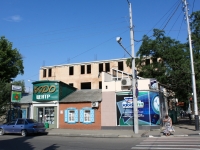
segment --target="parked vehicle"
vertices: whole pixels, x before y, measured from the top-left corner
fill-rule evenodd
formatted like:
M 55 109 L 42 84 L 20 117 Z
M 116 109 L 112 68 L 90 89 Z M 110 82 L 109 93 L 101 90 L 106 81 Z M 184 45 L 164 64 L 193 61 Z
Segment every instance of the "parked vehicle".
M 0 135 L 4 135 L 4 134 L 8 133 L 12 134 L 11 133 L 21 134 L 23 136 L 27 136 L 27 134 L 32 133 L 45 133 L 46 127 L 45 129 L 44 123 L 40 123 L 33 119 L 26 119 L 18 118 L 13 120 L 8 123 L 6 123 L 2 125 L 0 125 Z

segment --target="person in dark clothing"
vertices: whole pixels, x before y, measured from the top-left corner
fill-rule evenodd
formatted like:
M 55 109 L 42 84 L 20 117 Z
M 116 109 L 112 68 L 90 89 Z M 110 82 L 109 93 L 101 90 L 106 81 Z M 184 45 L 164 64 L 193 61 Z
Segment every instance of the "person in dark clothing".
M 188 111 L 188 115 L 190 122 L 191 120 L 191 111 Z

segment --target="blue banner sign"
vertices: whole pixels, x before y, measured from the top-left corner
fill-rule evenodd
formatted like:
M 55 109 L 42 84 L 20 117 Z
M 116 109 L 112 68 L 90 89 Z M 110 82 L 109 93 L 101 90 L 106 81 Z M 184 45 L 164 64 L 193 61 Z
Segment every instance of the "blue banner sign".
M 138 121 L 139 125 L 159 125 L 160 123 L 160 109 L 159 94 L 158 92 L 146 91 L 139 91 L 138 94 L 137 102 L 138 110 Z M 134 116 L 133 111 L 134 106 L 133 102 L 132 93 L 128 92 L 119 92 L 116 94 L 116 98 L 117 116 L 117 125 L 125 125 L 130 126 L 128 125 L 133 125 L 134 120 L 133 117 Z

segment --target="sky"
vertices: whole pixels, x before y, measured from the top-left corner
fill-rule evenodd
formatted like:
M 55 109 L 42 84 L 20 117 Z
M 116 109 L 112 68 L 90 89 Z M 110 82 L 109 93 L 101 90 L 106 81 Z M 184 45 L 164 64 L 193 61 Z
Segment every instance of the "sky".
M 13 44 L 13 49 L 16 47 L 23 57 L 24 73 L 23 75 L 18 75 L 15 79 L 15 81 L 24 80 L 26 88 L 28 92 L 32 90 L 32 81 L 36 81 L 39 80 L 39 71 L 40 67 L 66 64 L 96 61 L 123 58 L 128 58 L 129 56 L 116 41 L 116 37 L 122 37 L 122 44 L 131 55 L 129 7 L 127 0 L 43 0 L 5 0 L 7 1 L 0 0 L 0 7 L 0 36 L 5 36 L 5 38 Z M 166 35 L 181 42 L 187 42 L 187 38 L 188 34 L 187 29 L 187 25 L 182 7 L 183 5 L 182 0 L 130 0 L 132 11 L 132 20 L 134 27 L 134 52 L 136 54 L 140 47 L 142 38 L 145 35 L 151 36 L 154 28 L 165 30 Z M 189 14 L 200 10 L 200 0 L 187 0 L 189 10 Z

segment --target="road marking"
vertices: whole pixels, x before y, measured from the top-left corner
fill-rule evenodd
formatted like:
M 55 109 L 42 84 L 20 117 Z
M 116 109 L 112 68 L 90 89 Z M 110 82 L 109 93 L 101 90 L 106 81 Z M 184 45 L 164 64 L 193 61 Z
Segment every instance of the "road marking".
M 173 148 L 173 149 L 174 150 L 199 150 L 199 148 Z M 154 150 L 156 149 L 165 150 L 163 149 L 167 150 L 172 148 L 160 147 L 161 148 L 153 147 L 148 147 L 148 150 Z M 147 147 L 133 147 L 130 149 L 136 149 L 136 150 L 140 149 L 144 149 L 147 150 Z
M 157 147 L 161 146 L 165 146 L 170 147 L 177 146 L 181 147 L 179 146 L 184 147 L 188 146 L 191 147 L 195 147 L 193 146 L 198 147 L 200 147 L 200 145 L 168 145 L 170 144 L 162 145 L 157 145 L 151 144 L 153 145 L 135 145 L 138 146 L 153 146 Z
M 158 137 L 156 138 L 149 138 L 145 139 L 138 144 L 131 148 L 132 149 L 138 150 L 142 149 L 145 150 L 149 149 L 150 150 L 200 150 L 200 138 L 198 137 L 193 137 L 189 138 L 183 137 L 176 137 L 168 138 Z

